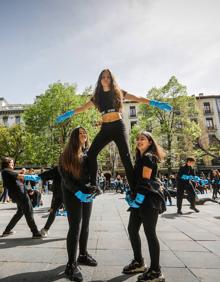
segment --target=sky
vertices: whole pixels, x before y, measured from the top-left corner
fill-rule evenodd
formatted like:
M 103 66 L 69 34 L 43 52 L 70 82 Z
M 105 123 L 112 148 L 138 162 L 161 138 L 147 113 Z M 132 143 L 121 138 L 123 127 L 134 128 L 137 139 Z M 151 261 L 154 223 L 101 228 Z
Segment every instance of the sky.
M 4 97 L 9 103 L 33 103 L 36 96 L 44 93 L 50 84 L 59 81 L 77 85 L 77 92 L 82 93 L 85 88 L 91 85 L 95 86 L 100 72 L 105 68 L 110 68 L 115 76 L 120 87 L 137 96 L 145 96 L 152 87 L 160 87 L 166 84 L 172 75 L 175 75 L 180 83 L 186 86 L 189 94 L 220 94 L 220 82 L 219 78 L 220 70 L 220 0 L 74 0 L 0 0 L 0 97 Z

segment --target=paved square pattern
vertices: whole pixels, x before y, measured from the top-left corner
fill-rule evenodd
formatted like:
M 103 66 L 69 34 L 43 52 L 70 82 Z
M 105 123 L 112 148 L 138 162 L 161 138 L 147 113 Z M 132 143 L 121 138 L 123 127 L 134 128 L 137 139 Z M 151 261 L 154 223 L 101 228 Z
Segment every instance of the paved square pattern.
M 190 210 L 188 204 L 184 201 L 182 217 L 177 215 L 175 206 L 167 206 L 167 212 L 159 217 L 157 232 L 161 248 L 160 264 L 167 282 L 192 282 L 197 281 L 220 282 L 220 205 L 209 202 L 199 207 L 200 213 L 196 214 Z M 0 281 L 28 281 L 32 282 L 67 281 L 63 274 L 67 260 L 66 237 L 68 226 L 66 217 L 58 216 L 51 228 L 48 238 L 40 240 L 32 240 L 30 231 L 23 217 L 15 228 L 16 234 L 12 236 L 0 239 Z M 95 199 L 91 218 L 88 251 L 98 260 L 98 266 L 94 268 L 82 266 L 82 271 L 85 282 L 124 282 L 133 282 L 137 281 L 137 276 L 128 276 L 121 273 L 122 267 L 132 260 L 132 251 L 128 237 L 127 228 L 129 214 L 123 194 L 107 193 Z M 47 219 L 51 199 L 51 195 L 43 195 L 44 206 L 36 209 L 33 215 L 40 230 Z M 0 232 L 3 232 L 5 227 L 16 210 L 14 204 L 0 204 Z M 149 265 L 149 256 L 147 243 L 142 227 L 140 233 L 142 240 L 142 250 L 147 264 Z

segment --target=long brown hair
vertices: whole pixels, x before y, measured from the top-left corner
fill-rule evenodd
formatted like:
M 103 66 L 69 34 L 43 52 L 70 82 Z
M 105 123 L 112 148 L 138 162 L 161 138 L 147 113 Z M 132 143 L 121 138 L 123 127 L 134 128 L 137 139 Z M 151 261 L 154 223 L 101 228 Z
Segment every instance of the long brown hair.
M 100 110 L 100 96 L 102 95 L 103 91 L 103 87 L 101 83 L 102 76 L 104 72 L 108 72 L 110 76 L 111 80 L 110 87 L 110 91 L 114 93 L 114 104 L 115 108 L 117 111 L 121 111 L 122 109 L 122 105 L 123 97 L 122 92 L 117 83 L 114 76 L 110 70 L 109 69 L 106 69 L 102 70 L 98 78 L 98 79 L 94 93 L 93 100 L 94 103 L 96 107 Z
M 59 161 L 59 165 L 61 169 L 71 174 L 77 179 L 79 179 L 81 175 L 81 159 L 79 154 L 80 146 L 79 135 L 80 129 L 83 129 L 87 134 L 87 132 L 84 127 L 79 126 L 79 127 L 74 128 L 71 133 L 70 137 L 67 144 L 66 145 L 63 152 L 60 157 Z M 86 141 L 84 150 L 88 149 L 89 144 L 88 139 L 88 135 Z
M 141 135 L 144 135 L 151 143 L 151 144 L 144 153 L 145 154 L 150 153 L 156 157 L 158 161 L 162 161 L 164 158 L 166 154 L 163 148 L 158 144 L 157 143 L 154 139 L 150 132 L 144 131 L 142 131 L 138 133 L 137 137 Z M 140 158 L 140 152 L 138 148 L 136 148 L 136 160 Z

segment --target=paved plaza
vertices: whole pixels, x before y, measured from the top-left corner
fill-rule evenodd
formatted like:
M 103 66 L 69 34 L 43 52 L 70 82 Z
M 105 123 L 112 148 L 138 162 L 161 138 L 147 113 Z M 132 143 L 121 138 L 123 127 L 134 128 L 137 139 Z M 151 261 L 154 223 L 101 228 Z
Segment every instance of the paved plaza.
M 167 212 L 160 216 L 157 229 L 161 247 L 161 266 L 167 282 L 194 282 L 199 281 L 220 282 L 220 205 L 209 202 L 198 208 L 202 211 L 198 214 L 190 211 L 188 203 L 184 202 L 183 210 L 184 216 L 177 216 L 175 206 L 168 206 Z M 23 218 L 15 227 L 16 235 L 0 239 L 0 281 L 8 282 L 17 281 L 49 281 L 67 281 L 64 276 L 64 270 L 67 259 L 66 245 L 67 217 L 58 216 L 51 228 L 48 238 L 41 240 L 31 240 L 31 234 Z M 112 282 L 135 282 L 137 276 L 129 276 L 121 273 L 122 268 L 132 259 L 131 247 L 128 239 L 127 226 L 129 214 L 127 210 L 127 205 L 122 194 L 107 193 L 95 199 L 90 227 L 89 252 L 98 262 L 98 266 L 94 268 L 81 266 L 85 282 L 101 282 L 105 281 Z M 47 219 L 51 195 L 43 196 L 44 206 L 36 209 L 34 215 L 40 230 Z M 0 204 L 0 232 L 2 233 L 6 225 L 16 210 L 14 204 Z M 149 259 L 146 240 L 142 228 L 141 232 L 143 253 L 148 264 Z

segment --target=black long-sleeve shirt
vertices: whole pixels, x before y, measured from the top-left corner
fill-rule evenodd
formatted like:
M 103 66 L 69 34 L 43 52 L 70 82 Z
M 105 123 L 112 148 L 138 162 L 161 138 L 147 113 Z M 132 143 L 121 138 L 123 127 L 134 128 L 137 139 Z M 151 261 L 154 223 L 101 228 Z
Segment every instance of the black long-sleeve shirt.
M 58 166 L 56 166 L 53 168 L 48 170 L 43 172 L 44 173 L 39 174 L 40 178 L 44 180 L 53 180 L 52 187 L 52 191 L 54 196 L 57 197 L 62 197 L 61 181 L 61 177 L 60 173 L 58 169 Z
M 61 175 L 62 181 L 62 186 L 63 188 L 68 190 L 71 192 L 75 192 L 79 190 L 80 190 L 85 193 L 87 192 L 88 194 L 88 187 L 85 185 L 88 184 L 90 181 L 90 176 L 88 167 L 88 160 L 87 151 L 85 151 L 82 158 L 81 163 L 81 175 L 79 179 L 76 179 L 71 173 L 67 172 L 61 167 L 59 167 L 59 171 Z
M 187 165 L 186 163 L 184 166 L 180 167 L 180 168 L 177 174 L 177 183 L 181 185 L 190 185 L 190 180 L 186 180 L 182 179 L 182 176 L 185 175 L 190 175 L 195 176 L 195 171 L 192 167 Z

